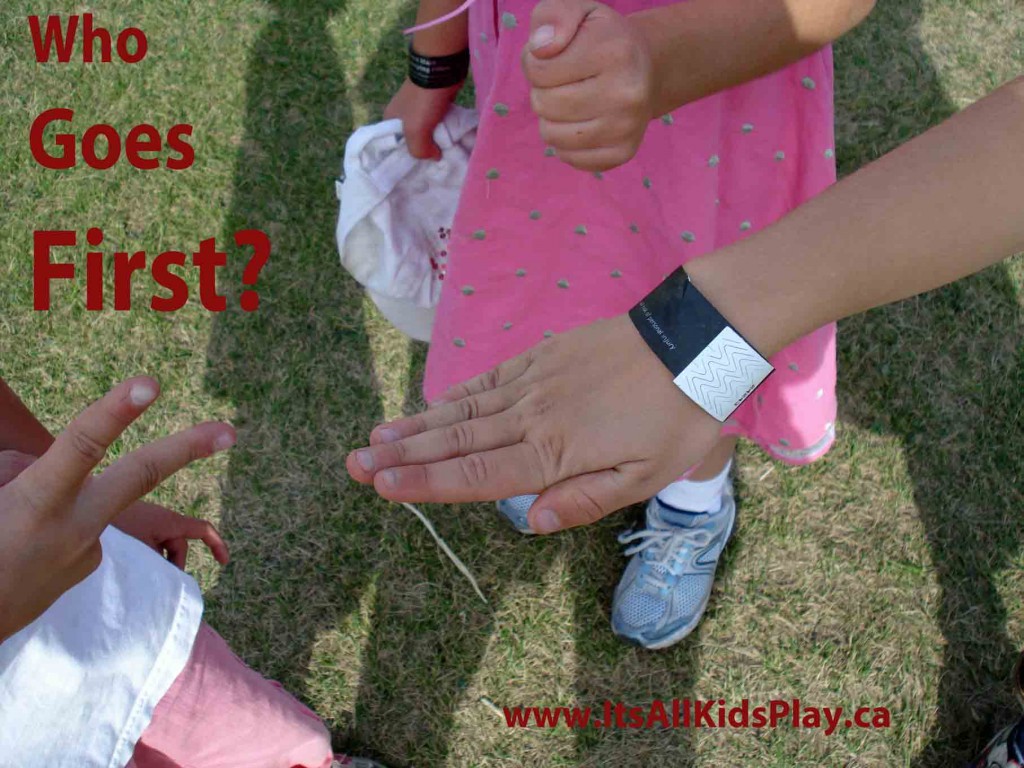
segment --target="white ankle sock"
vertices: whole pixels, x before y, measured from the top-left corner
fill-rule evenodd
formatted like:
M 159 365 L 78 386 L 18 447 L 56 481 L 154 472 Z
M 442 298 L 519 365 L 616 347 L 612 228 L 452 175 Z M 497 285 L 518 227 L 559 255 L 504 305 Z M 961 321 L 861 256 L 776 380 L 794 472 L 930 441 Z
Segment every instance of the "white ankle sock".
M 712 478 L 700 481 L 680 480 L 672 483 L 657 494 L 658 499 L 663 503 L 676 509 L 694 512 L 704 512 L 715 511 L 719 508 L 732 464 L 731 458 L 721 472 Z

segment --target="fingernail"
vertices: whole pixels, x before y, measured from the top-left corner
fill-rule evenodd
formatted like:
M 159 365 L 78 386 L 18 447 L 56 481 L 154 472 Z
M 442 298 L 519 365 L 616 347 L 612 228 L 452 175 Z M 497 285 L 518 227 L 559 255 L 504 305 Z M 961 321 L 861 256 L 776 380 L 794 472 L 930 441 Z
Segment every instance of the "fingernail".
M 368 472 L 372 471 L 374 468 L 374 460 L 370 451 L 366 450 L 361 450 L 356 452 L 356 459 L 361 468 Z
M 541 509 L 536 516 L 536 532 L 542 534 L 555 532 L 561 529 L 561 525 L 557 515 L 552 509 Z
M 219 452 L 227 449 L 233 446 L 236 442 L 236 438 L 234 434 L 229 432 L 225 432 L 217 437 L 214 442 L 214 450 Z
M 376 433 L 382 443 L 388 443 L 393 442 L 399 439 L 399 436 L 396 430 L 389 428 L 382 428 Z
M 136 383 L 130 388 L 129 397 L 132 403 L 137 406 L 147 405 L 154 401 L 157 395 L 157 391 L 151 384 L 145 383 Z
M 530 44 L 531 50 L 536 50 L 552 42 L 555 36 L 555 28 L 551 25 L 543 25 L 534 31 L 530 38 Z
M 393 489 L 397 484 L 397 474 L 392 470 L 386 470 L 379 475 L 379 476 L 383 485 Z

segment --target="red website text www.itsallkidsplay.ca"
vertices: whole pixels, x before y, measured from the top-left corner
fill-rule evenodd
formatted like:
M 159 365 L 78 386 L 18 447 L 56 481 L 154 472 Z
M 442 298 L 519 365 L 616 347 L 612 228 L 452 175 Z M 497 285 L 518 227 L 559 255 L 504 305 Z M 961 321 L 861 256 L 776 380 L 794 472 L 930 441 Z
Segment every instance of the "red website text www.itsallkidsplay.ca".
M 641 729 L 666 728 L 755 729 L 786 727 L 821 730 L 829 736 L 839 728 L 881 729 L 891 727 L 891 717 L 888 709 L 881 707 L 816 707 L 804 705 L 799 699 L 771 700 L 756 704 L 747 699 L 732 704 L 723 699 L 694 700 L 688 699 L 657 700 L 642 706 L 630 706 L 620 702 L 605 701 L 601 708 L 581 707 L 504 707 L 503 712 L 508 728 L 534 727 L 553 728 L 561 725 L 571 729 L 594 728 Z

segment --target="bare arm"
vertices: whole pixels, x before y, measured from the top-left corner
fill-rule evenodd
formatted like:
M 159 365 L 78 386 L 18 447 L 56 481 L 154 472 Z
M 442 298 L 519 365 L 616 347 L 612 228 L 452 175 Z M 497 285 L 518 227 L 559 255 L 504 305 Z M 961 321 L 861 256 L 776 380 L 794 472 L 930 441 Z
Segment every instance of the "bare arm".
M 822 324 L 946 284 L 1024 249 L 1024 80 L 1022 76 L 940 125 L 852 175 L 753 238 L 690 263 L 687 269 L 694 281 L 737 327 L 765 350 L 772 353 Z
M 629 18 L 638 25 L 650 49 L 656 86 L 653 99 L 654 113 L 661 114 L 711 94 L 775 71 L 812 53 L 846 33 L 865 19 L 875 5 L 873 0 L 692 0 L 632 14 Z
M 427 29 L 415 32 L 413 36 L 413 44 L 417 52 L 426 56 L 442 56 L 457 53 L 466 48 L 468 41 L 468 15 L 463 13 L 454 18 Z M 417 14 L 416 25 L 426 24 L 453 11 L 462 4 L 462 0 L 421 0 Z

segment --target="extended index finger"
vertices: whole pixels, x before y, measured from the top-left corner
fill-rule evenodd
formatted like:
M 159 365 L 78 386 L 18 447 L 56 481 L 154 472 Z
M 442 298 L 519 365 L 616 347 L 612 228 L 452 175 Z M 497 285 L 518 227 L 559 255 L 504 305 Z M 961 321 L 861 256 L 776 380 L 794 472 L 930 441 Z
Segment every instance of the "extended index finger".
M 80 486 L 104 457 L 108 448 L 124 431 L 159 395 L 159 385 L 150 377 L 141 376 L 129 379 L 116 386 L 84 410 L 60 433 L 47 451 L 31 466 L 22 472 L 21 479 L 26 482 L 35 504 L 41 509 L 64 508 L 64 502 L 76 495 Z

